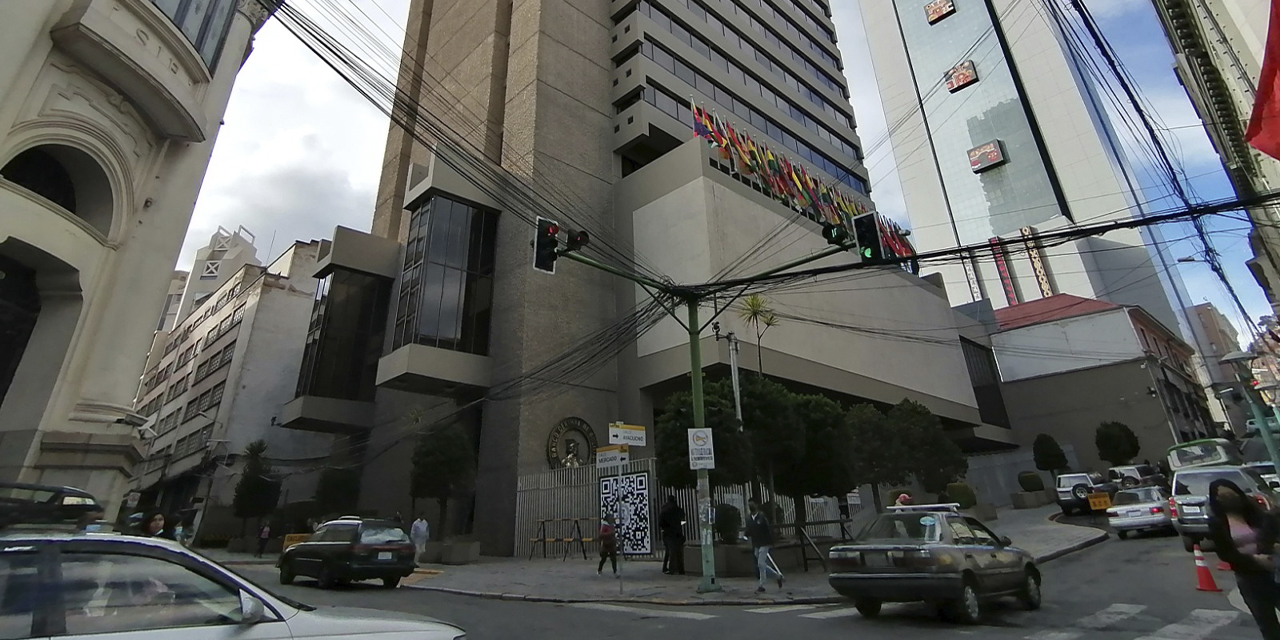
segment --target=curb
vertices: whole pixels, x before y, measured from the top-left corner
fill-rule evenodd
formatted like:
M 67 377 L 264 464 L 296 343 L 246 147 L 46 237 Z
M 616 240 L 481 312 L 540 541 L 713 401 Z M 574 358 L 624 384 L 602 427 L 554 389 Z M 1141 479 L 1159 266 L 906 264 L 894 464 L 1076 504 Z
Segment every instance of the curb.
M 1035 562 L 1043 564 L 1053 560 L 1098 544 L 1110 538 L 1109 534 L 1100 530 L 1098 534 L 1091 538 L 1067 547 L 1050 552 L 1034 558 Z
M 629 604 L 645 604 L 663 606 L 755 606 L 817 604 L 834 604 L 847 602 L 846 598 L 837 595 L 779 600 L 755 600 L 747 601 L 727 598 L 690 600 L 655 598 L 598 597 L 572 598 L 534 596 L 518 594 L 457 589 L 413 584 L 404 587 L 446 594 L 495 600 L 561 604 L 600 603 Z

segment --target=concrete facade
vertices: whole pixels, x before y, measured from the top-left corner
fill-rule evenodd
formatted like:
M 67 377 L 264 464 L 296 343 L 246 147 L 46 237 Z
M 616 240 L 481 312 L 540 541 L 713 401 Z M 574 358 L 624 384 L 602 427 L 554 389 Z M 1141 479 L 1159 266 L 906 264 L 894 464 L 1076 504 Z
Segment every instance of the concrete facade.
M 1237 193 L 1243 197 L 1266 193 L 1280 186 L 1280 161 L 1254 149 L 1243 139 L 1256 98 L 1270 19 L 1271 4 L 1265 0 L 1159 0 L 1154 3 L 1175 55 L 1175 70 L 1195 107 Z M 1254 257 L 1246 263 L 1274 310 L 1280 310 L 1280 209 L 1273 204 L 1249 209 L 1250 216 L 1256 225 L 1250 236 L 1250 246 Z
M 1227 354 L 1240 350 L 1239 335 L 1231 322 L 1210 302 L 1193 306 L 1187 313 L 1199 334 L 1204 336 L 1205 347 L 1203 357 L 1198 357 L 1202 365 L 1201 380 L 1211 401 L 1209 406 L 1215 422 L 1236 430 L 1243 429 L 1244 422 L 1251 417 L 1248 406 L 1238 394 L 1231 391 L 1238 384 L 1234 370 L 1228 365 L 1221 364 L 1220 359 Z
M 260 266 L 254 243 L 255 237 L 242 226 L 233 231 L 220 227 L 211 235 L 208 243 L 197 250 L 177 312 L 177 318 L 186 318 L 194 308 L 198 306 L 231 277 L 237 274 L 244 265 Z
M 146 457 L 138 464 L 130 489 L 140 494 L 139 507 L 160 507 L 173 515 L 194 506 L 208 526 L 197 528 L 198 536 L 229 535 L 227 513 L 243 461 L 240 455 L 251 442 L 261 439 L 268 443 L 267 456 L 283 479 L 282 501 L 311 499 L 317 478 L 312 469 L 330 453 L 332 436 L 278 428 L 280 406 L 295 396 L 296 380 L 316 290 L 314 273 L 321 242 L 297 242 L 268 267 L 244 265 L 199 305 L 173 331 L 165 334 L 143 378 L 137 411 L 146 417 Z M 217 521 L 208 521 L 203 515 L 218 513 Z
M 1183 331 L 1179 285 L 1164 256 L 1144 246 L 1160 241 L 1150 232 L 1123 230 L 1050 248 L 1040 247 L 1034 235 L 1080 225 L 1141 216 L 1141 192 L 1106 118 L 1104 106 L 1077 57 L 1066 49 L 1046 7 L 1009 0 L 955 0 L 954 12 L 930 23 L 921 2 L 894 0 L 860 3 L 865 24 L 882 26 L 866 33 L 886 116 L 893 125 L 891 138 L 917 250 L 925 251 L 986 244 L 994 237 L 1017 242 L 1003 250 L 975 250 L 965 263 L 937 267 L 954 305 L 988 298 L 997 309 L 1063 293 L 1142 307 L 1170 327 Z M 977 81 L 948 88 L 945 77 L 960 60 L 973 62 Z M 975 169 L 969 153 L 998 140 L 1002 157 Z
M 189 275 L 187 271 L 175 270 L 162 309 L 161 315 L 156 332 L 166 332 L 171 330 L 179 318 L 178 311 L 181 305 L 183 294 L 186 288 Z
M 173 262 L 184 236 L 236 74 L 248 54 L 252 37 L 268 16 L 255 0 L 155 3 L 145 0 L 59 0 L 4 3 L 0 10 L 0 264 L 7 284 L 0 296 L 7 332 L 0 353 L 0 479 L 78 486 L 94 493 L 114 516 L 141 448 L 132 404 L 145 357 L 171 281 Z

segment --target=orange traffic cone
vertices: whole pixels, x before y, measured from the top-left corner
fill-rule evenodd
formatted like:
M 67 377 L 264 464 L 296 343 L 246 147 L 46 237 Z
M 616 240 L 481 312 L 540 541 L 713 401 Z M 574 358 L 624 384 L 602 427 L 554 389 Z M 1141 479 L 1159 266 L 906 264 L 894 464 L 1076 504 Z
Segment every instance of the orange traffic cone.
M 1232 569 L 1231 565 L 1224 561 L 1220 560 L 1215 568 L 1220 571 L 1231 571 Z
M 1193 547 L 1196 568 L 1197 582 L 1197 590 L 1213 592 L 1219 592 L 1221 591 L 1216 584 L 1198 544 Z

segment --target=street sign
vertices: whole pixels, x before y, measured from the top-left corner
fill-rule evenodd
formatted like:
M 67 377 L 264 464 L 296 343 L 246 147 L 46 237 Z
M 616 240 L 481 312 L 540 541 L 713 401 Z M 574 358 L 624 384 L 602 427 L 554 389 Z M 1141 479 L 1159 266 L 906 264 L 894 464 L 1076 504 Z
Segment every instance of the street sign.
M 701 429 L 688 429 L 688 456 L 691 470 L 711 470 L 715 468 L 714 448 L 711 429 L 705 428 Z
M 611 423 L 609 426 L 609 442 L 612 444 L 623 444 L 633 446 L 647 446 L 647 435 L 646 428 L 642 426 L 619 423 Z
M 1093 511 L 1104 511 L 1111 507 L 1112 504 L 1110 495 L 1106 493 L 1093 493 L 1088 496 L 1090 508 Z
M 629 449 L 628 445 L 611 445 L 598 448 L 596 452 L 596 463 L 599 468 L 607 468 L 625 465 L 629 460 Z

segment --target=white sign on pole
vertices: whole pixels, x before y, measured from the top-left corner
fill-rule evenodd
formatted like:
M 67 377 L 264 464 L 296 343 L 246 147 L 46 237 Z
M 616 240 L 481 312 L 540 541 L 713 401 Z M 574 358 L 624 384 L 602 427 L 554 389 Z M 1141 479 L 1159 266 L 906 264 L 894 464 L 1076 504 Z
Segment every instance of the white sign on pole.
M 611 423 L 609 426 L 609 442 L 612 444 L 623 444 L 633 446 L 647 446 L 647 435 L 646 428 L 642 426 L 619 423 Z
M 705 428 L 701 429 L 688 429 L 688 450 L 690 470 L 711 470 L 715 468 L 714 448 L 711 429 Z
M 620 466 L 625 465 L 629 460 L 629 447 L 626 445 L 612 445 L 598 448 L 596 454 L 596 462 L 598 467 L 605 468 Z

